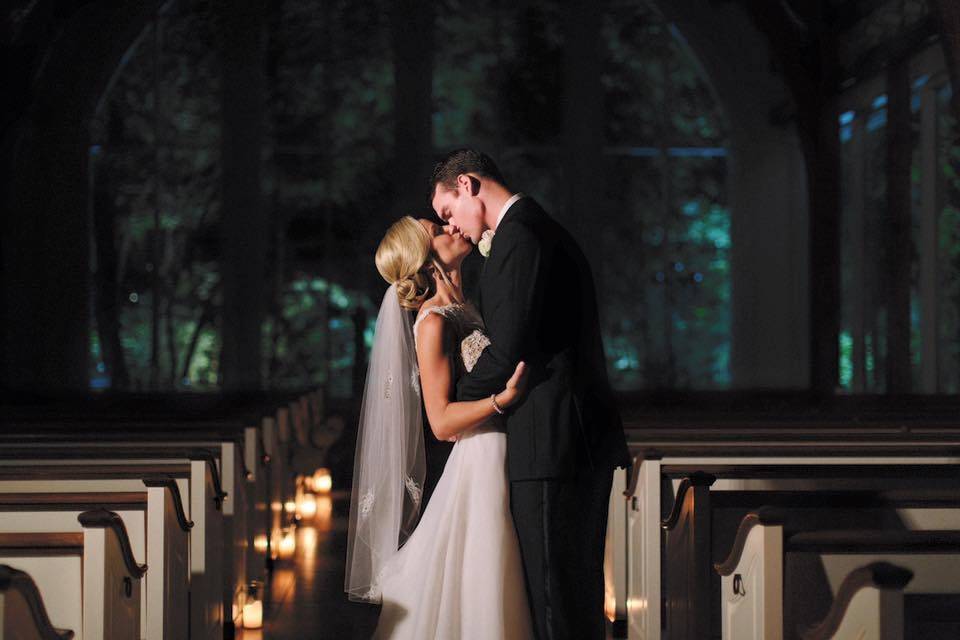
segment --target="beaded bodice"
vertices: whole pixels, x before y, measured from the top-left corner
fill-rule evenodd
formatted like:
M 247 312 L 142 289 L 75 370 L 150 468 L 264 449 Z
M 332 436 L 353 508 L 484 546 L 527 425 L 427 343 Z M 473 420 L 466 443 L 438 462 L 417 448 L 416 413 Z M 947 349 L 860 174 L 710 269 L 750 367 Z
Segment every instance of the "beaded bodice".
M 469 303 L 454 303 L 449 305 L 432 307 L 421 313 L 416 320 L 413 328 L 415 340 L 419 323 L 430 313 L 435 313 L 445 318 L 453 329 L 460 345 L 459 358 L 455 358 L 460 373 L 471 371 L 485 348 L 491 343 L 484 331 L 484 327 L 482 319 L 478 311 Z

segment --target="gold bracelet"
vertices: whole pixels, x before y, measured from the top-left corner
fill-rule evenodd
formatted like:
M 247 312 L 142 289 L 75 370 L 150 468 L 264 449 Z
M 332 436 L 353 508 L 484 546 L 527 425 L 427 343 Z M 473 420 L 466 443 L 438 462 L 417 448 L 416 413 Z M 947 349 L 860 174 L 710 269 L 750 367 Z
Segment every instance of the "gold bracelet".
M 504 415 L 504 411 L 499 405 L 496 400 L 496 392 L 490 396 L 491 398 L 492 404 L 496 412 L 501 415 Z

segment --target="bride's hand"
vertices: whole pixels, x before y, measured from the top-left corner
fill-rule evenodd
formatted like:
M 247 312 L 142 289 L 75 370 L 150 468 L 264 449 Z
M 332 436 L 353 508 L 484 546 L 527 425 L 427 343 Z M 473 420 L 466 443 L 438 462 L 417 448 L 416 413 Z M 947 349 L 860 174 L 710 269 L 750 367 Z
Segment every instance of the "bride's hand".
M 507 381 L 505 389 L 496 396 L 497 403 L 501 408 L 506 408 L 516 403 L 523 395 L 526 389 L 528 374 L 525 363 L 521 361 L 517 366 L 511 378 Z

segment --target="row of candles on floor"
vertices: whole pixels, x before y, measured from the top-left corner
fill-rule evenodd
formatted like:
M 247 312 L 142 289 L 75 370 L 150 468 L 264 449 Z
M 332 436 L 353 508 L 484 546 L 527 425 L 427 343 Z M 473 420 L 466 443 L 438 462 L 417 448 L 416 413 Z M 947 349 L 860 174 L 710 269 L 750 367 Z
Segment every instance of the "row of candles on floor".
M 276 512 L 283 511 L 293 519 L 293 524 L 273 532 L 270 541 L 270 552 L 273 560 L 288 560 L 294 557 L 297 544 L 295 525 L 308 523 L 313 526 L 302 529 L 305 554 L 312 554 L 316 545 L 316 530 L 329 530 L 331 522 L 333 505 L 330 494 L 332 487 L 332 479 L 328 468 L 319 468 L 311 475 L 298 475 L 296 479 L 296 488 L 295 499 L 282 504 L 278 502 L 271 504 L 272 510 Z M 258 581 L 252 581 L 248 589 L 247 600 L 242 609 L 242 624 L 245 629 L 258 629 L 262 627 L 263 613 L 263 605 L 258 593 L 263 585 Z M 268 547 L 266 534 L 262 534 L 255 537 L 254 544 L 258 552 L 266 554 Z

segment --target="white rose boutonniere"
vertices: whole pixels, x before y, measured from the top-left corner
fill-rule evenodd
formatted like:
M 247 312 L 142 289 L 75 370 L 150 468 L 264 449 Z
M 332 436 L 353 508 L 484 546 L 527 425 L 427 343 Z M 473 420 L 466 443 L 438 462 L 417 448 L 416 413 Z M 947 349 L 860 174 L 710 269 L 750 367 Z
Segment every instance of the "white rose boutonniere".
M 495 234 L 493 230 L 488 229 L 482 233 L 481 239 L 478 243 L 478 247 L 481 254 L 484 258 L 488 257 L 490 253 L 492 245 L 492 241 Z

